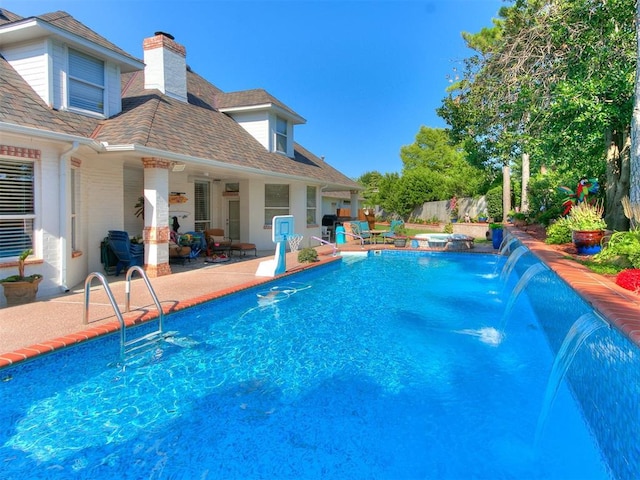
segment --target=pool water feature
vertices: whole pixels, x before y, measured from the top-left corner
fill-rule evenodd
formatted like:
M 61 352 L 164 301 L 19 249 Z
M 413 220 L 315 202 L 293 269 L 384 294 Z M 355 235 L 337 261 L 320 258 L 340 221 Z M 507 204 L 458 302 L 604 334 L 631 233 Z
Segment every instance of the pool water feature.
M 4 478 L 33 478 L 36 472 L 47 478 L 439 478 L 637 478 L 639 460 L 632 455 L 638 423 L 633 394 L 623 388 L 638 384 L 638 350 L 610 329 L 598 329 L 584 341 L 559 388 L 537 450 L 533 444 L 553 359 L 573 321 L 590 309 L 550 273 L 533 277 L 512 307 L 513 316 L 500 343 L 493 342 L 507 301 L 494 265 L 506 259 L 492 255 L 391 251 L 323 267 L 165 317 L 165 327 L 173 334 L 155 350 L 120 367 L 109 367 L 118 353 L 118 336 L 112 336 L 0 371 L 3 407 L 0 411 L 0 462 Z M 524 255 L 508 280 L 514 285 L 533 258 Z M 597 415 L 601 407 L 608 410 L 606 426 Z M 602 404 L 590 407 L 594 395 Z

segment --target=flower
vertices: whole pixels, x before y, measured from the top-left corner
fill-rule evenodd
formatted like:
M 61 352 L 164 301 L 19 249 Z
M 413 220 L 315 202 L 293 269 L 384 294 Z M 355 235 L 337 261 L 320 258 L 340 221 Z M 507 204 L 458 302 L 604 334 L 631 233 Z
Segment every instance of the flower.
M 616 280 L 616 284 L 628 290 L 640 293 L 640 269 L 628 269 L 622 271 L 617 275 Z

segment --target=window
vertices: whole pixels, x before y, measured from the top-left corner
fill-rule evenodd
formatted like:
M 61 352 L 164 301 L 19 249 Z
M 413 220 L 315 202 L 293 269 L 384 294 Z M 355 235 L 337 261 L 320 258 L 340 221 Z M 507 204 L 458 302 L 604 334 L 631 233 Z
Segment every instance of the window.
M 104 114 L 105 77 L 104 70 L 104 62 L 77 51 L 69 49 L 69 86 L 68 84 L 69 107 L 80 110 Z
M 306 202 L 307 210 L 307 226 L 317 224 L 317 197 L 316 193 L 318 188 L 314 186 L 307 186 L 307 204 Z
M 196 180 L 194 184 L 195 190 L 194 215 L 195 232 L 203 232 L 210 228 L 210 183 L 207 181 L 198 181 Z
M 265 187 L 265 226 L 271 226 L 273 217 L 277 215 L 289 215 L 289 185 L 271 184 L 267 184 Z
M 0 258 L 13 257 L 19 256 L 22 251 L 33 248 L 33 227 L 35 218 L 34 199 L 34 163 L 30 161 L 0 159 Z
M 282 153 L 287 153 L 288 142 L 287 135 L 287 121 L 277 116 L 276 123 L 276 151 Z

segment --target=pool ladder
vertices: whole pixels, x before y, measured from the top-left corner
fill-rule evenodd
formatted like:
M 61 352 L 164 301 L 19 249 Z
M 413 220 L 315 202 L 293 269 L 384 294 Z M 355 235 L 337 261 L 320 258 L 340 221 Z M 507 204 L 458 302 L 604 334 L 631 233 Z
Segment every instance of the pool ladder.
M 130 312 L 130 296 L 131 278 L 134 272 L 138 272 L 141 276 L 145 283 L 158 311 L 158 329 L 154 331 L 137 338 L 127 340 L 126 332 L 127 328 L 122 313 L 118 307 L 117 303 L 105 277 L 100 272 L 93 272 L 88 275 L 85 281 L 85 297 L 83 317 L 83 323 L 88 325 L 90 291 L 91 283 L 94 278 L 98 278 L 104 289 L 112 306 L 120 324 L 120 334 L 121 338 L 120 347 L 120 358 L 123 360 L 134 353 L 147 348 L 155 344 L 163 336 L 163 327 L 164 313 L 161 305 L 156 295 L 144 270 L 139 266 L 133 266 L 127 269 L 125 291 L 126 291 L 125 312 Z

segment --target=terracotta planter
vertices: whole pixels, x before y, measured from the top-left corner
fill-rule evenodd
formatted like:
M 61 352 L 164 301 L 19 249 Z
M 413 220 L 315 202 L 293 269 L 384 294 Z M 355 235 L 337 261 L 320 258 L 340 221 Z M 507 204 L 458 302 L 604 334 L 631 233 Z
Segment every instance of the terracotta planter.
M 32 302 L 35 300 L 42 277 L 40 277 L 31 282 L 26 281 L 10 282 L 3 282 L 2 285 L 4 289 L 4 295 L 7 302 L 7 306 L 13 306 L 25 304 Z
M 601 251 L 601 242 L 604 236 L 604 230 L 597 230 L 593 231 L 572 231 L 572 239 L 578 253 L 584 255 L 592 255 Z

